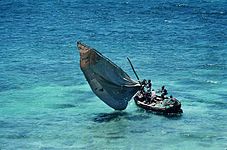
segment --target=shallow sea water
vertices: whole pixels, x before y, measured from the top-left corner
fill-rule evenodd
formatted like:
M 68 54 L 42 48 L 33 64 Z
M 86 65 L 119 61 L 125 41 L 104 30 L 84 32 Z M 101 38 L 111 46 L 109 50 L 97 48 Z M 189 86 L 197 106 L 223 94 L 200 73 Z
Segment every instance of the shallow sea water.
M 227 150 L 227 72 L 227 4 L 226 0 L 166 1 L 140 1 L 136 0 L 128 1 L 109 0 L 105 1 L 84 1 L 80 0 L 72 1 L 44 1 L 39 2 L 19 1 L 0 1 L 0 91 L 0 150 L 17 149 L 39 149 L 43 150 L 60 149 L 126 149 L 136 150 L 140 149 L 177 150 L 205 149 L 210 150 Z M 113 61 L 135 79 L 134 75 L 127 61 L 126 56 L 131 59 L 140 78 L 151 79 L 155 90 L 165 84 L 168 91 L 182 101 L 182 108 L 184 112 L 182 116 L 169 117 L 147 112 L 136 107 L 132 100 L 125 111 L 114 111 L 95 96 L 88 85 L 79 67 L 79 56 L 76 46 L 78 39 L 98 50 Z

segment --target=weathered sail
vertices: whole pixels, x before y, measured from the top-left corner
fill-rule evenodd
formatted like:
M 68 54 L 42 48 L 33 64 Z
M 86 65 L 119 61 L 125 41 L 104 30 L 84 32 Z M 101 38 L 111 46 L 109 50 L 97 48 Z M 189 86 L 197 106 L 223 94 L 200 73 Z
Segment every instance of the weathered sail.
M 87 46 L 77 41 L 77 45 L 80 52 L 80 65 L 81 69 L 83 72 L 85 77 L 94 93 L 104 102 L 109 106 L 116 110 L 122 110 L 126 108 L 128 104 L 128 102 L 132 97 L 140 88 L 140 84 L 137 82 L 132 80 L 123 70 L 108 59 L 105 57 L 100 53 L 94 49 Z

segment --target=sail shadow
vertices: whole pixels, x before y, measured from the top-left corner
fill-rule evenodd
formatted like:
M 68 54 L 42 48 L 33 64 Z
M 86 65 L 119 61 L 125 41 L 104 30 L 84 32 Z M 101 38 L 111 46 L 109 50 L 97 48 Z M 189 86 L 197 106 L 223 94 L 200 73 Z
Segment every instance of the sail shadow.
M 93 121 L 96 122 L 100 123 L 113 121 L 117 121 L 121 119 L 123 115 L 124 116 L 128 115 L 128 114 L 127 112 L 117 111 L 113 111 L 115 112 L 107 113 L 100 113 L 96 116 L 94 117 Z

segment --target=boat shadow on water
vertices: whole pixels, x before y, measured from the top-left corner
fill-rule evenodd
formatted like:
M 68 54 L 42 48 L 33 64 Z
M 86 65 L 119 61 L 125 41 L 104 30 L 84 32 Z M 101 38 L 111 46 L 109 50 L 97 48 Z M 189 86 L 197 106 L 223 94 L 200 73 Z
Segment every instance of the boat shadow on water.
M 147 114 L 141 114 L 137 115 L 139 114 L 133 115 L 133 114 L 121 111 L 113 111 L 115 112 L 107 113 L 100 113 L 96 115 L 93 119 L 94 122 L 102 123 L 104 122 L 108 122 L 117 121 L 115 122 L 122 120 L 137 121 L 139 121 L 150 118 L 151 117 Z
M 123 115 L 124 116 L 127 115 L 127 112 L 115 111 L 114 112 L 108 113 L 100 113 L 96 115 L 93 119 L 94 122 L 98 122 L 100 123 L 104 122 L 117 121 L 121 119 Z
M 95 122 L 99 123 L 116 122 L 121 120 L 136 121 L 141 121 L 143 120 L 152 118 L 152 115 L 157 115 L 165 117 L 172 120 L 177 120 L 181 119 L 182 115 L 183 114 L 168 114 L 146 110 L 139 108 L 136 111 L 136 115 L 135 115 L 131 113 L 120 111 L 116 111 L 109 113 L 99 113 L 95 115 L 92 119 Z

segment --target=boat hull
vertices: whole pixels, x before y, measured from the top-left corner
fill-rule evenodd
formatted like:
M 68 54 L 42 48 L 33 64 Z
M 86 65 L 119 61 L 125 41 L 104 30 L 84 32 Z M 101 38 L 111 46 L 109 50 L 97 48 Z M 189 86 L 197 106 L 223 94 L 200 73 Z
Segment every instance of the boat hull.
M 167 114 L 179 114 L 183 113 L 183 110 L 181 108 L 181 104 L 178 100 L 176 104 L 176 105 L 173 106 L 159 107 L 156 105 L 147 104 L 142 100 L 137 97 L 139 96 L 135 96 L 134 99 L 135 103 L 137 106 L 146 110 L 160 113 Z

